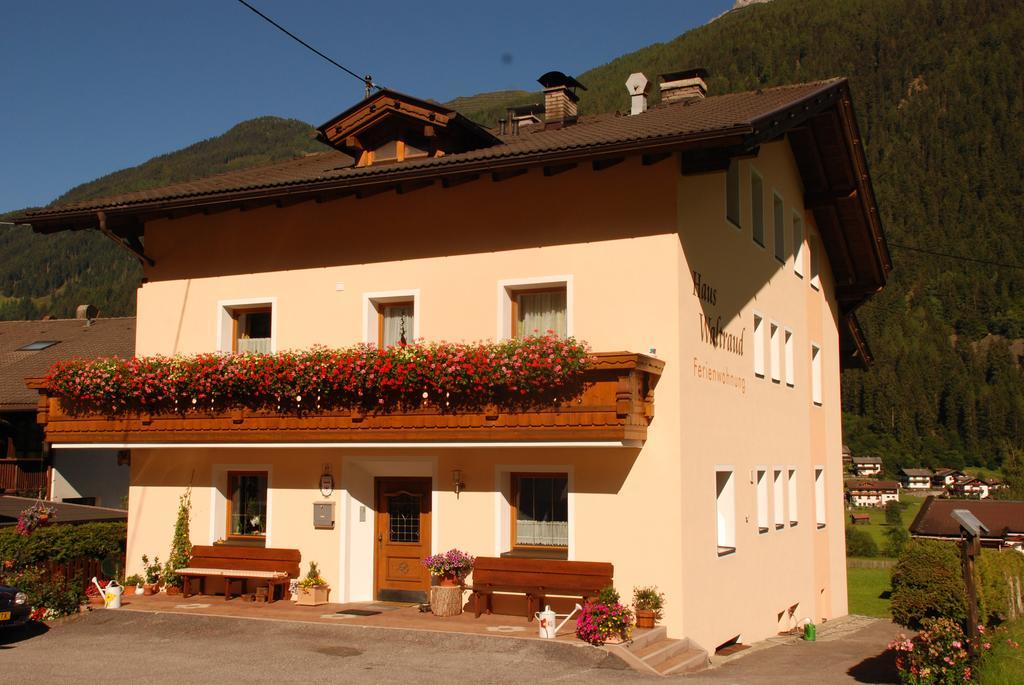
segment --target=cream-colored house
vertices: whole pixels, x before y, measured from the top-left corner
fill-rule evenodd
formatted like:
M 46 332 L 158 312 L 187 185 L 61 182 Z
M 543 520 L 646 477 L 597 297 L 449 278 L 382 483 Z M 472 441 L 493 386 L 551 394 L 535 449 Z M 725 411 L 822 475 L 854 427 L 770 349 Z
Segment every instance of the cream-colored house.
M 439 105 L 385 89 L 319 127 L 326 152 L 261 169 L 45 210 L 20 218 L 42 232 L 98 227 L 138 255 L 147 276 L 139 290 L 137 355 L 165 355 L 393 344 L 412 339 L 463 341 L 503 339 L 548 329 L 586 341 L 595 353 L 586 393 L 573 404 L 544 408 L 448 413 L 431 409 L 386 415 L 345 411 L 301 415 L 249 412 L 74 416 L 44 390 L 41 417 L 54 448 L 68 452 L 101 444 L 132 450 L 128 558 L 133 572 L 142 554 L 163 554 L 170 542 L 178 495 L 192 485 L 192 541 L 300 549 L 303 563 L 317 560 L 336 601 L 421 597 L 429 584 L 418 557 L 454 547 L 479 555 L 612 562 L 616 586 L 627 599 L 636 585 L 657 584 L 667 597 L 664 621 L 673 637 L 687 636 L 709 650 L 729 642 L 762 640 L 806 617 L 818 621 L 846 614 L 839 369 L 871 360 L 852 311 L 884 285 L 890 264 L 846 80 L 838 79 L 708 98 L 702 71 L 665 75 L 659 106 L 646 106 L 646 79 L 633 79 L 633 115 L 576 116 L 575 82 L 556 72 L 545 76 L 545 121 L 490 131 Z

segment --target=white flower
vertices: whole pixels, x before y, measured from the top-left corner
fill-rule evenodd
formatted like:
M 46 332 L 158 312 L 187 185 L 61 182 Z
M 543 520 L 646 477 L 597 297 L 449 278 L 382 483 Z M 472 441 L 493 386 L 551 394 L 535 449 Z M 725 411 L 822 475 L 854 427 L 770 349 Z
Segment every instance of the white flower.
M 422 394 L 422 397 L 425 399 L 429 398 L 428 397 L 428 392 L 424 391 Z

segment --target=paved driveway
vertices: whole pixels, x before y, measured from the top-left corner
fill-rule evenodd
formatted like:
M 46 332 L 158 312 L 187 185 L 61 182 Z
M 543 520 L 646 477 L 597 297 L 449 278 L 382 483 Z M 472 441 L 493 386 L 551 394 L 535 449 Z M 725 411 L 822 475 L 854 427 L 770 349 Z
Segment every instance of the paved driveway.
M 436 683 L 649 683 L 675 682 L 690 685 L 718 683 L 769 684 L 856 682 L 892 682 L 882 662 L 872 662 L 896 629 L 885 621 L 863 624 L 843 638 L 811 644 L 787 644 L 757 651 L 711 671 L 685 678 L 663 679 L 624 670 L 620 662 L 598 650 L 515 639 L 276 621 L 101 610 L 59 624 L 50 629 L 0 635 L 0 680 L 7 682 L 172 683 L 399 683 L 421 685 Z

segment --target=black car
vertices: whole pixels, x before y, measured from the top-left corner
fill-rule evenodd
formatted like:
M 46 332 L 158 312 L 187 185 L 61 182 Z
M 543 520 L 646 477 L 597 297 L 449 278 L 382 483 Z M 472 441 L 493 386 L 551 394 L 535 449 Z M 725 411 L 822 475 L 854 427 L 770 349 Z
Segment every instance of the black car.
M 30 612 L 26 594 L 13 587 L 0 584 L 0 629 L 22 625 L 27 622 Z

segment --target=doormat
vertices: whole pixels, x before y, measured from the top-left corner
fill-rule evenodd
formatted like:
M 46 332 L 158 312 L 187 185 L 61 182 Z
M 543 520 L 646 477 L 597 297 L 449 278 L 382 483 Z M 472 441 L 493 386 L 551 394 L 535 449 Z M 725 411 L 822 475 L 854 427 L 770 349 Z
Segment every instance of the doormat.
M 383 612 L 379 611 L 360 609 L 348 609 L 335 612 L 338 614 L 353 616 L 357 616 L 361 617 L 368 616 L 378 615 Z

